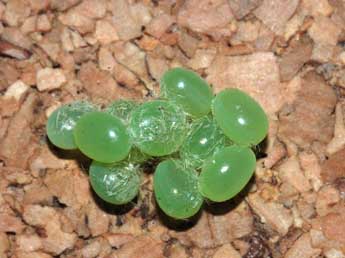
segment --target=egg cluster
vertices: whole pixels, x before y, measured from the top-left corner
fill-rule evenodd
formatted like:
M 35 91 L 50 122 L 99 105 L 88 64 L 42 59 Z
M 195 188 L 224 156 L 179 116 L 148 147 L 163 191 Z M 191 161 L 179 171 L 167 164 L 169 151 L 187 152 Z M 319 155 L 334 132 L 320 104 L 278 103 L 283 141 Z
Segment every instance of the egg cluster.
M 214 95 L 210 86 L 194 72 L 180 68 L 175 68 L 166 72 L 162 77 L 160 84 L 160 98 L 141 103 L 128 100 L 117 100 L 104 109 L 85 101 L 78 101 L 62 106 L 53 112 L 47 121 L 47 134 L 50 141 L 56 146 L 62 149 L 78 149 L 85 155 L 93 160 L 89 169 L 90 184 L 98 196 L 109 203 L 120 205 L 128 203 L 138 195 L 141 181 L 141 168 L 153 158 L 161 160 L 154 172 L 154 191 L 157 203 L 166 214 L 177 219 L 185 219 L 197 213 L 205 199 L 217 202 L 222 202 L 230 199 L 243 189 L 254 173 L 256 158 L 252 149 L 266 137 L 268 126 L 268 120 L 261 106 L 247 94 L 237 89 L 226 89 Z

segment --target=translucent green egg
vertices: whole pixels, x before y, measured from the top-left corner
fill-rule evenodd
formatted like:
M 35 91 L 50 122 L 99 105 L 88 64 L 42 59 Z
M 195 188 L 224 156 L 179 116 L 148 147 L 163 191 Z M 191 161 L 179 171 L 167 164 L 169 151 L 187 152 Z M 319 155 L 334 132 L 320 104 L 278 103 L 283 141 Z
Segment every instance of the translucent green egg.
M 138 105 L 139 104 L 132 100 L 127 100 L 121 99 L 113 102 L 104 110 L 105 112 L 110 114 L 121 119 L 122 120 L 124 124 L 128 125 L 131 113 Z M 141 151 L 135 146 L 133 145 L 128 156 L 127 161 L 134 164 L 138 164 L 142 163 L 146 161 L 151 157 Z
M 152 156 L 162 156 L 170 154 L 177 151 L 185 138 L 187 131 L 186 116 L 182 109 L 178 106 L 170 102 L 162 100 L 154 100 L 142 104 L 131 113 L 130 125 L 129 128 L 131 137 L 134 144 L 143 152 Z
M 198 190 L 198 183 L 197 174 L 195 171 L 184 168 L 181 163 L 175 160 L 167 160 L 160 163 L 157 167 L 154 176 L 154 191 L 157 202 L 160 208 L 169 216 L 178 219 L 183 219 L 188 218 L 196 214 L 199 210 L 204 200 Z
M 161 96 L 175 102 L 183 107 L 184 111 L 194 117 L 200 117 L 205 115 L 209 113 L 211 109 L 211 103 L 213 98 L 213 94 L 211 89 L 207 82 L 202 79 L 199 75 L 189 70 L 181 68 L 175 68 L 168 71 L 162 76 L 160 84 L 161 88 Z
M 126 204 L 132 200 L 137 196 L 139 190 L 140 184 L 140 174 L 137 167 L 129 163 L 120 162 L 113 164 L 106 164 L 94 161 L 93 161 L 91 165 L 89 170 L 89 174 L 91 185 L 94 190 L 99 197 L 107 202 L 118 205 Z
M 151 156 L 148 155 L 144 153 L 137 147 L 133 145 L 128 156 L 126 160 L 131 163 L 136 164 L 141 164 L 151 159 Z
M 82 116 L 77 123 L 74 130 L 74 136 L 76 144 L 82 153 L 83 153 L 90 158 L 97 161 L 107 163 L 112 163 L 120 161 L 126 158 L 131 148 L 131 145 L 128 133 L 126 128 L 122 121 L 118 118 L 109 114 L 102 112 L 91 112 Z
M 268 120 L 264 111 L 261 107 L 255 100 L 245 93 L 237 89 L 226 89 L 218 94 L 213 101 L 213 112 L 215 119 L 225 135 L 229 137 L 235 144 L 246 146 L 250 146 L 258 144 L 266 137 L 268 130 Z
M 180 154 L 182 159 L 190 166 L 196 168 L 200 168 L 204 161 L 211 156 L 212 156 L 215 151 L 221 148 L 225 147 L 226 142 L 226 138 L 222 131 L 211 117 L 206 116 L 195 121 L 191 125 L 191 129 L 180 150 Z
M 46 127 L 47 135 L 50 141 L 56 146 L 62 149 L 77 149 L 74 139 L 73 134 L 74 127 L 81 116 L 86 113 L 91 112 L 96 110 L 95 106 L 85 101 L 77 101 L 72 103 L 62 106 L 57 109 L 49 116 Z
M 121 99 L 113 102 L 108 106 L 106 107 L 105 112 L 110 114 L 119 118 L 126 124 L 128 124 L 130 116 L 131 113 L 134 108 L 138 106 L 138 104 L 132 100 L 127 100 Z
M 204 163 L 199 179 L 199 188 L 202 195 L 207 198 L 215 202 L 222 202 L 230 199 L 239 193 L 249 181 L 253 174 L 256 164 L 256 158 L 253 152 L 250 148 L 233 145 L 234 146 L 226 147 L 215 153 L 213 157 L 209 159 Z

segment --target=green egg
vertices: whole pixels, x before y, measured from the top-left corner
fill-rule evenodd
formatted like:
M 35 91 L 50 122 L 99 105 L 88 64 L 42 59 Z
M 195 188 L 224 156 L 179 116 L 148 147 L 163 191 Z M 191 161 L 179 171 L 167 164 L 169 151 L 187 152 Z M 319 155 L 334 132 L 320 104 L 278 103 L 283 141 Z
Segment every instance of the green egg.
M 204 80 L 197 74 L 189 70 L 181 68 L 173 68 L 168 71 L 162 76 L 160 84 L 161 88 L 161 96 L 170 100 L 182 106 L 185 112 L 194 117 L 200 117 L 205 115 L 209 113 L 211 109 L 211 104 L 213 97 L 212 90 L 205 80 Z
M 82 116 L 77 123 L 74 130 L 74 136 L 76 144 L 82 153 L 94 160 L 105 163 L 112 163 L 120 161 L 127 157 L 131 148 L 130 139 L 125 126 L 119 118 L 103 112 L 91 112 Z
M 72 150 L 73 149 L 77 149 L 77 146 L 74 140 L 73 131 L 77 122 L 81 116 L 87 113 L 97 110 L 95 106 L 85 101 L 77 101 L 62 106 L 57 109 L 49 116 L 46 127 L 47 135 L 50 141 L 56 146 L 62 149 Z
M 152 156 L 164 156 L 176 152 L 181 145 L 187 133 L 187 123 L 185 114 L 180 107 L 171 102 L 160 100 L 154 100 L 142 104 L 131 113 L 131 116 L 129 128 L 131 137 L 133 142 L 142 152 Z
M 136 197 L 138 193 L 140 185 L 140 174 L 137 168 L 133 165 L 129 163 L 121 162 L 113 164 L 106 164 L 95 161 L 93 161 L 90 167 L 89 172 L 90 182 L 92 187 L 98 196 L 105 201 L 113 204 L 120 205 L 128 203 Z
M 105 112 L 110 114 L 121 119 L 122 120 L 124 124 L 128 125 L 131 113 L 139 104 L 132 100 L 127 100 L 121 99 L 113 102 L 104 110 Z M 141 151 L 134 145 L 133 145 L 128 156 L 127 161 L 134 164 L 139 164 L 144 162 L 151 158 L 149 156 Z
M 128 124 L 131 112 L 138 106 L 138 104 L 132 100 L 127 100 L 122 99 L 112 102 L 108 107 L 107 105 L 106 109 L 103 111 L 121 119 L 125 124 Z
M 200 168 L 205 160 L 211 156 L 212 156 L 214 152 L 221 148 L 225 147 L 227 140 L 225 136 L 221 130 L 212 118 L 213 117 L 206 116 L 195 121 L 191 125 L 191 129 L 180 150 L 180 154 L 182 159 L 190 166 L 196 168 Z
M 244 92 L 237 89 L 226 89 L 219 93 L 215 98 L 213 102 L 213 113 L 216 121 L 226 136 L 228 136 L 230 140 L 239 145 L 246 146 L 252 146 L 258 144 L 266 137 L 268 130 L 268 120 L 264 111 L 256 101 Z
M 200 209 L 203 202 L 203 199 L 198 190 L 198 180 L 196 171 L 188 169 L 182 166 L 181 162 L 174 160 L 167 160 L 160 163 L 157 167 L 154 176 L 154 191 L 157 202 L 162 211 L 171 217 L 178 219 L 186 219 L 196 214 Z
M 212 201 L 217 202 L 222 202 L 231 199 L 241 191 L 249 181 L 254 172 L 256 164 L 256 158 L 253 152 L 250 148 L 233 145 L 222 149 L 204 163 L 199 179 L 199 188 L 202 195 Z

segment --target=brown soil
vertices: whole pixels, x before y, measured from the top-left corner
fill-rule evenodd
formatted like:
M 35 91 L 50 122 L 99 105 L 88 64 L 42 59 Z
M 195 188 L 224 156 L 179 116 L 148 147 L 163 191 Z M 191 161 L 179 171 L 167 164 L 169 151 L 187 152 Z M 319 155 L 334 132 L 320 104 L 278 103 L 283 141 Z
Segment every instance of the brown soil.
M 340 0 L 117 0 L 1 0 L 0 8 L 0 258 L 98 257 L 113 258 L 157 258 L 161 257 L 262 258 L 270 257 L 301 258 L 323 257 L 336 258 L 345 257 L 345 127 L 344 123 L 345 53 L 345 2 Z M 89 162 L 80 156 L 56 149 L 47 142 L 45 124 L 50 113 L 62 104 L 81 99 L 88 99 L 101 105 L 120 98 L 146 100 L 159 95 L 158 80 L 166 70 L 180 65 L 196 71 L 208 81 L 216 92 L 228 87 L 240 88 L 258 100 L 269 115 L 270 129 L 253 179 L 243 192 L 233 200 L 220 204 L 206 204 L 202 212 L 191 221 L 178 222 L 169 220 L 156 208 L 152 192 L 152 174 L 146 172 L 140 196 L 133 204 L 121 208 L 109 206 L 97 198 L 90 190 L 86 171 Z

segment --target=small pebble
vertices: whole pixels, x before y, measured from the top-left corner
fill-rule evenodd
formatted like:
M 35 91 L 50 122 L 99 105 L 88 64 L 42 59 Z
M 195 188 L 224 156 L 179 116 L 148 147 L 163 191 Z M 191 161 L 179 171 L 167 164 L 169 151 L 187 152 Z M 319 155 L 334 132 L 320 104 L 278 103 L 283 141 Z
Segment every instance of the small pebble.
M 40 70 L 39 70 L 36 77 L 37 81 L 37 87 L 39 91 L 43 91 L 55 89 L 59 88 L 67 81 L 65 76 L 62 70 L 60 69 L 45 68 Z

